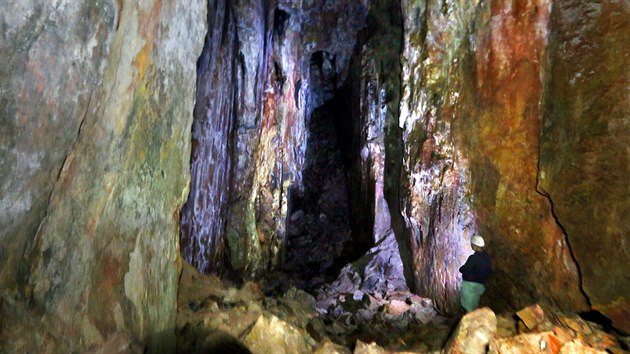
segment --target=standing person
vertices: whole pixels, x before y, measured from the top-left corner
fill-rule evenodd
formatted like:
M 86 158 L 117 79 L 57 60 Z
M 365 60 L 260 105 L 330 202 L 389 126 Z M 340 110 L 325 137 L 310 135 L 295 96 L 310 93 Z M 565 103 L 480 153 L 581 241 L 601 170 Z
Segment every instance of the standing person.
M 471 255 L 463 266 L 458 269 L 462 273 L 463 281 L 461 287 L 460 298 L 462 307 L 468 312 L 475 310 L 478 306 L 481 295 L 485 292 L 485 284 L 492 273 L 492 264 L 489 254 L 483 248 L 485 245 L 484 239 L 478 235 L 474 235 L 471 240 L 471 246 L 475 253 Z

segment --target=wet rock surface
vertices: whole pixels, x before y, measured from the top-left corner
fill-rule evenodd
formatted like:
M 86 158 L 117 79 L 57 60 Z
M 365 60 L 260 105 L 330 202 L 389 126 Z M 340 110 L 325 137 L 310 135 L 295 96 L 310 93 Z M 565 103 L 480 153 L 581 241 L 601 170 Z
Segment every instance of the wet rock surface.
M 344 256 L 345 221 L 332 228 L 327 213 L 290 205 L 295 196 L 305 196 L 309 119 L 316 108 L 344 90 L 350 120 L 342 144 L 348 144 L 351 167 L 347 172 L 348 201 L 355 244 L 368 248 L 380 239 L 380 214 L 391 218 L 383 227 L 394 229 L 405 275 L 412 291 L 427 295 L 443 313 L 458 311 L 459 269 L 470 253 L 469 238 L 477 232 L 485 236 L 497 269 L 484 298 L 502 310 L 514 310 L 536 301 L 545 301 L 570 311 L 585 311 L 593 304 L 622 326 L 629 317 L 625 276 L 628 253 L 625 247 L 614 247 L 629 240 L 622 212 L 627 209 L 626 187 L 627 94 L 625 43 L 628 7 L 624 1 L 601 6 L 593 2 L 539 0 L 515 4 L 509 1 L 320 1 L 298 2 L 288 0 L 275 3 L 214 1 L 215 8 L 225 7 L 226 26 L 210 30 L 216 35 L 236 31 L 236 41 L 216 53 L 234 52 L 242 63 L 216 60 L 216 72 L 236 70 L 235 80 L 234 102 L 213 116 L 220 120 L 232 115 L 230 137 L 223 127 L 219 144 L 194 157 L 205 163 L 218 155 L 211 179 L 201 173 L 194 185 L 213 192 L 214 198 L 191 197 L 193 215 L 185 217 L 206 234 L 193 242 L 203 249 L 216 274 L 230 267 L 240 277 L 260 277 L 283 268 L 288 258 L 290 271 L 304 271 L 301 288 L 322 284 L 327 276 L 314 273 L 340 267 L 333 260 Z M 326 235 L 314 256 L 295 256 L 317 243 L 305 236 L 305 227 Z M 215 108 L 229 90 L 203 97 Z M 588 246 L 602 231 L 605 239 L 590 253 Z M 229 194 L 218 187 L 226 181 L 230 165 Z M 608 269 L 617 281 L 605 282 Z M 339 171 L 332 169 L 331 179 L 339 179 Z
M 629 254 L 620 244 L 628 244 L 628 222 L 617 211 L 627 209 L 628 128 L 628 94 L 627 52 L 617 48 L 627 45 L 629 5 L 620 1 L 602 5 L 595 1 L 541 1 L 517 2 L 495 0 L 452 3 L 402 1 L 404 31 L 402 100 L 399 120 L 403 143 L 402 210 L 410 237 L 414 275 L 410 286 L 419 293 L 428 294 L 444 312 L 457 307 L 457 269 L 467 257 L 469 239 L 475 232 L 484 235 L 497 272 L 488 285 L 486 297 L 503 310 L 517 309 L 542 299 L 568 310 L 585 311 L 591 304 L 608 312 L 621 327 L 627 320 L 627 280 L 610 281 L 610 277 L 620 279 L 626 274 Z
M 234 128 L 235 100 L 237 86 L 233 84 L 237 76 L 236 64 L 233 58 L 237 49 L 236 24 L 232 19 L 231 8 L 225 1 L 209 1 L 207 20 L 208 26 L 203 50 L 197 62 L 197 81 L 196 102 L 193 114 L 191 157 L 191 180 L 188 200 L 181 210 L 180 230 L 181 254 L 190 263 L 202 271 L 206 272 L 212 269 L 217 273 L 224 273 L 230 269 L 227 259 L 227 241 L 224 233 L 228 199 L 230 190 L 224 186 L 230 181 L 231 162 L 229 157 L 231 145 L 228 141 Z
M 500 311 L 489 346 L 493 352 L 618 352 L 627 349 L 630 313 L 629 285 L 628 124 L 629 3 L 625 1 L 568 0 L 492 1 L 285 0 L 271 1 L 30 1 L 8 0 L 0 18 L 0 130 L 0 288 L 1 304 L 0 347 L 1 352 L 171 352 L 175 346 L 176 300 L 181 263 L 176 235 L 181 225 L 183 254 L 199 269 L 257 281 L 235 286 L 193 275 L 193 297 L 180 306 L 179 338 L 184 351 L 208 347 L 225 351 L 337 351 L 380 352 L 393 350 L 436 351 L 444 348 L 452 322 L 437 314 L 457 313 L 460 278 L 457 269 L 468 256 L 470 235 L 481 232 L 496 266 L 481 303 Z M 315 109 L 342 92 L 348 104 L 336 143 L 350 150 L 334 151 L 333 141 L 317 136 L 330 126 L 308 127 Z M 471 315 L 460 344 L 478 333 L 485 342 L 491 331 Z M 609 316 L 600 328 L 568 312 L 594 309 Z M 370 248 L 364 256 L 342 268 L 350 249 L 355 256 Z M 188 205 L 179 213 L 187 194 L 189 171 L 194 175 Z M 316 139 L 312 156 L 307 150 L 309 133 Z M 349 229 L 360 250 L 349 247 Z M 206 33 L 206 47 L 195 67 Z M 351 166 L 344 173 L 339 160 Z
M 204 272 L 221 273 L 224 268 L 231 268 L 238 277 L 257 277 L 282 268 L 287 246 L 287 221 L 296 209 L 290 209 L 290 196 L 304 192 L 305 158 L 309 133 L 306 126 L 314 110 L 321 105 L 345 79 L 357 32 L 365 23 L 368 1 L 280 1 L 276 2 L 215 0 L 209 2 L 211 9 L 217 10 L 213 27 L 209 31 L 204 59 L 210 59 L 210 71 L 200 70 L 199 87 L 217 87 L 198 96 L 201 100 L 195 120 L 195 140 L 200 146 L 193 146 L 193 186 L 182 222 L 182 242 L 187 259 L 199 258 L 194 264 Z M 311 70 L 312 61 L 319 65 L 318 70 Z M 234 75 L 234 80 L 227 80 L 228 75 Z M 211 128 L 220 123 L 220 129 Z

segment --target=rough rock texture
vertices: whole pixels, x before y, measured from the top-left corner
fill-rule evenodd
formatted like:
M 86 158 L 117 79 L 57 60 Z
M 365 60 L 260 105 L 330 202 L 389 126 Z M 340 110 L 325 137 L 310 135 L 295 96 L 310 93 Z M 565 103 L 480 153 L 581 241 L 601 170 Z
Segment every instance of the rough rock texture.
M 489 348 L 488 353 L 495 354 L 515 354 L 524 352 L 537 353 L 556 353 L 560 350 L 561 344 L 552 332 L 540 332 L 542 333 L 523 334 L 507 339 L 493 341 Z M 577 351 L 576 353 L 581 352 L 583 351 Z
M 457 307 L 459 260 L 465 259 L 467 238 L 474 220 L 470 204 L 466 198 L 466 186 L 469 176 L 456 148 L 451 128 L 452 109 L 441 109 L 457 97 L 449 91 L 458 91 L 461 79 L 458 75 L 457 61 L 468 53 L 465 47 L 469 29 L 476 13 L 476 2 L 460 2 L 453 6 L 435 1 L 412 2 L 402 1 L 404 28 L 404 47 L 402 51 L 402 95 L 399 122 L 402 132 L 403 149 L 401 156 L 403 167 L 401 178 L 401 211 L 404 217 L 411 250 L 413 274 L 409 285 L 420 294 L 425 294 L 434 299 L 439 307 L 445 310 Z
M 497 318 L 493 311 L 489 308 L 485 307 L 466 314 L 461 320 L 445 348 L 445 353 L 450 354 L 466 353 L 471 354 L 477 353 L 481 354 L 486 352 L 487 346 L 497 329 Z
M 248 346 L 254 354 L 277 353 L 287 354 L 292 353 L 308 353 L 312 351 L 310 347 L 306 336 L 305 336 L 297 330 L 292 328 L 290 325 L 274 316 L 272 316 L 268 319 L 261 315 L 256 322 L 252 329 L 244 339 L 244 344 Z
M 179 207 L 185 198 L 189 167 L 193 175 L 189 202 L 183 211 L 181 235 L 184 255 L 203 271 L 229 271 L 250 278 L 281 266 L 286 256 L 287 217 L 292 213 L 292 197 L 303 192 L 309 120 L 314 109 L 343 90 L 351 119 L 340 124 L 350 136 L 344 160 L 350 167 L 350 204 L 354 237 L 374 252 L 351 279 L 353 306 L 367 287 L 402 288 L 401 267 L 412 290 L 431 299 L 444 313 L 458 309 L 459 267 L 471 251 L 468 244 L 474 232 L 484 235 L 496 268 L 482 301 L 499 309 L 514 309 L 537 302 L 578 311 L 592 305 L 611 316 L 615 325 L 628 330 L 628 260 L 628 145 L 628 39 L 630 6 L 627 1 L 524 0 L 326 1 L 215 0 L 191 2 L 149 0 L 134 2 L 104 0 L 43 2 L 4 0 L 0 17 L 0 196 L 0 283 L 4 314 L 25 320 L 2 330 L 5 338 L 31 332 L 32 337 L 3 342 L 22 346 L 16 351 L 32 351 L 30 346 L 75 351 L 148 343 L 150 351 L 171 349 L 177 269 Z M 194 70 L 205 32 L 206 44 L 198 66 L 193 152 L 189 154 Z M 396 298 L 386 309 L 394 316 L 409 312 L 414 306 Z M 247 330 L 260 318 L 251 316 L 239 323 Z M 40 328 L 32 317 L 42 317 Z
M 187 261 L 204 272 L 214 268 L 216 272 L 229 270 L 228 264 L 225 233 L 225 217 L 230 189 L 225 187 L 230 183 L 231 160 L 230 155 L 230 142 L 235 114 L 236 85 L 237 63 L 235 59 L 237 54 L 236 29 L 229 6 L 226 1 L 208 1 L 208 29 L 202 54 L 197 63 L 197 84 L 196 101 L 192 131 L 191 180 L 189 198 L 181 212 L 181 252 Z
M 574 310 L 586 310 L 590 302 L 610 315 L 621 327 L 627 319 L 628 230 L 626 225 L 628 153 L 626 52 L 628 4 L 541 0 L 531 1 L 374 1 L 368 2 L 214 1 L 213 29 L 208 32 L 205 57 L 200 70 L 195 143 L 192 192 L 183 220 L 185 255 L 204 271 L 230 264 L 240 275 L 255 276 L 276 268 L 286 260 L 287 214 L 292 214 L 291 197 L 303 192 L 308 120 L 313 110 L 327 99 L 349 78 L 345 90 L 352 120 L 349 124 L 350 197 L 354 238 L 367 248 L 391 227 L 397 240 L 407 281 L 415 292 L 432 298 L 442 311 L 451 312 L 458 308 L 459 267 L 470 253 L 469 240 L 474 233 L 483 234 L 496 267 L 483 300 L 500 309 L 514 309 L 539 301 Z M 321 58 L 319 70 L 312 70 L 313 58 Z
M 140 2 L 13 1 L 2 5 L 0 55 L 5 65 L 0 69 L 1 135 L 1 203 L 0 266 L 2 295 L 12 299 L 28 299 L 34 311 L 45 318 L 51 317 L 59 328 L 68 328 L 68 343 L 54 351 L 81 351 L 108 340 L 115 345 L 117 332 L 127 332 L 147 345 L 150 352 L 173 350 L 178 272 L 178 211 L 185 198 L 189 169 L 190 129 L 194 92 L 195 61 L 201 51 L 205 24 L 206 5 L 203 1 L 183 2 L 144 1 Z M 41 325 L 19 334 L 37 338 L 48 329 Z
M 346 254 L 352 254 L 353 243 L 349 212 L 348 196 L 345 170 L 341 152 L 338 146 L 335 125 L 336 116 L 328 103 L 314 111 L 310 118 L 309 131 L 303 176 L 304 192 L 293 194 L 290 201 L 291 214 L 287 221 L 286 261 L 283 266 L 283 272 L 296 274 L 302 284 L 301 288 L 310 289 L 335 276 L 334 271 L 347 261 Z
M 554 215 L 565 232 L 576 262 L 580 265 L 581 285 L 594 307 L 606 312 L 630 332 L 630 204 L 630 85 L 630 54 L 627 49 L 630 44 L 630 3 L 622 1 L 565 1 L 554 1 L 551 24 L 548 83 L 541 139 L 541 149 L 539 188 L 553 203 Z
M 513 312 L 497 316 L 488 308 L 479 309 L 464 316 L 454 331 L 439 318 L 430 306 L 431 302 L 405 291 L 389 292 L 384 299 L 382 293 L 353 291 L 353 285 L 343 281 L 336 285 L 339 291 L 335 294 L 318 294 L 317 301 L 307 293 L 290 287 L 285 293 L 272 296 L 263 295 L 261 284 L 251 281 L 237 288 L 212 275 L 202 275 L 185 262 L 178 295 L 177 342 L 177 353 L 274 353 L 278 352 L 305 353 L 348 353 L 352 347 L 355 353 L 486 353 L 489 345 L 491 353 L 571 353 L 594 353 L 599 352 L 622 353 L 629 339 L 605 332 L 606 328 L 584 320 L 576 315 L 560 312 L 555 309 L 543 309 L 537 305 L 517 311 L 520 316 L 535 310 L 536 323 L 529 322 L 530 328 L 519 321 Z M 319 305 L 323 303 L 333 304 L 328 314 Z M 428 321 L 414 321 L 413 317 L 419 319 L 420 314 Z M 451 331 L 451 339 L 444 345 Z
M 366 2 L 348 1 L 327 2 L 323 1 L 298 2 L 287 0 L 276 3 L 256 0 L 244 1 L 218 1 L 210 1 L 216 8 L 214 27 L 208 33 L 206 49 L 213 52 L 204 55 L 210 60 L 199 64 L 208 65 L 209 71 L 201 73 L 197 86 L 205 91 L 200 92 L 195 127 L 200 126 L 194 138 L 197 144 L 192 157 L 193 187 L 183 220 L 182 244 L 187 245 L 185 250 L 187 259 L 201 258 L 192 262 L 203 271 L 221 272 L 220 265 L 229 262 L 237 275 L 249 277 L 263 274 L 280 266 L 285 256 L 287 215 L 292 194 L 304 189 L 302 175 L 308 134 L 305 127 L 313 110 L 324 102 L 325 92 L 316 92 L 310 65 L 314 54 L 328 57 L 329 71 L 336 82 L 330 89 L 335 89 L 345 78 L 357 31 L 365 23 Z M 235 67 L 235 80 L 229 80 L 219 73 L 232 73 Z M 236 41 L 230 42 L 232 27 L 236 32 Z M 218 89 L 208 91 L 203 88 L 209 86 Z M 221 125 L 220 131 L 210 127 Z
M 565 1 L 445 1 L 297 2 L 286 0 L 275 4 L 258 1 L 215 2 L 217 9 L 224 7 L 222 28 L 211 32 L 225 35 L 235 28 L 237 41 L 224 40 L 224 55 L 234 50 L 236 63 L 216 59 L 215 72 L 236 67 L 234 91 L 203 97 L 211 108 L 232 92 L 236 101 L 212 117 L 229 121 L 212 147 L 199 148 L 199 160 L 218 153 L 212 179 L 200 172 L 195 188 L 211 179 L 210 186 L 197 189 L 216 191 L 207 199 L 190 196 L 198 206 L 189 208 L 198 214 L 187 217 L 208 235 L 206 255 L 197 265 L 229 263 L 240 275 L 253 276 L 278 267 L 285 259 L 287 213 L 291 212 L 291 196 L 302 192 L 308 116 L 349 77 L 345 90 L 351 106 L 350 140 L 351 180 L 350 199 L 354 236 L 368 244 L 391 226 L 397 239 L 406 278 L 415 292 L 432 298 L 442 311 L 449 312 L 458 309 L 459 267 L 470 253 L 469 240 L 477 232 L 485 237 L 496 268 L 483 300 L 500 309 L 514 309 L 539 301 L 574 310 L 585 310 L 591 301 L 623 324 L 627 302 L 627 223 L 623 216 L 626 207 L 627 135 L 627 73 L 622 69 L 626 63 L 627 3 L 618 1 L 603 5 Z M 315 57 L 322 58 L 318 73 L 330 81 L 322 82 L 311 66 Z M 228 181 L 231 188 L 228 197 L 219 185 Z M 213 108 L 197 113 L 203 120 Z M 603 240 L 591 249 L 596 235 Z M 611 274 L 614 281 L 605 281 L 603 274 Z M 603 99 L 597 99 L 599 91 L 608 93 Z
M 496 308 L 516 308 L 538 300 L 579 311 L 590 303 L 613 317 L 617 325 L 627 328 L 628 262 L 627 198 L 628 144 L 628 54 L 622 49 L 628 45 L 628 4 L 566 1 L 402 2 L 405 21 L 405 48 L 403 52 L 403 94 L 400 123 L 404 131 L 403 213 L 411 236 L 415 272 L 412 285 L 415 290 L 434 299 L 441 309 L 457 308 L 458 267 L 468 253 L 469 237 L 476 232 L 483 234 L 495 263 L 495 272 L 484 299 L 492 299 Z
M 366 292 L 408 290 L 406 282 L 410 279 L 412 264 L 408 239 L 404 233 L 403 221 L 399 211 L 399 185 L 400 151 L 397 121 L 399 106 L 400 76 L 400 58 L 402 27 L 399 2 L 371 0 L 367 20 L 367 26 L 360 31 L 349 69 L 349 76 L 341 91 L 341 97 L 348 108 L 348 114 L 351 118 L 345 130 L 349 164 L 348 179 L 355 249 L 366 254 L 354 262 L 351 269 L 361 274 L 362 281 L 359 287 Z M 347 272 L 348 266 L 340 273 L 340 279 Z M 398 145 L 393 147 L 392 140 Z
M 428 352 L 429 346 L 433 352 L 440 349 L 449 332 L 449 326 L 425 323 L 438 319 L 428 301 L 406 292 L 393 293 L 391 298 L 377 300 L 361 311 L 372 312 L 373 319 L 362 319 L 347 312 L 357 308 L 357 302 L 352 301 L 349 293 L 341 305 L 345 314 L 341 316 L 322 316 L 313 297 L 303 291 L 290 288 L 285 293 L 272 296 L 263 295 L 260 284 L 250 281 L 238 289 L 222 281 L 215 276 L 201 274 L 185 262 L 180 284 L 180 291 L 178 295 L 177 351 L 183 353 L 204 352 L 257 353 L 289 352 L 294 353 L 346 353 L 358 341 L 378 341 L 370 347 L 392 350 L 413 350 L 417 352 Z M 414 301 L 418 308 L 407 305 L 410 309 L 404 314 L 392 315 L 391 306 L 394 302 L 405 303 L 406 299 Z M 412 317 L 427 309 L 434 313 L 425 315 L 426 322 L 414 321 Z
M 23 259 L 26 247 L 31 247 L 40 224 L 45 216 L 54 185 L 65 159 L 75 143 L 80 127 L 88 112 L 93 94 L 100 81 L 111 35 L 116 24 L 116 10 L 111 3 L 96 4 L 62 3 L 56 4 L 34 1 L 15 1 L 4 4 L 0 20 L 2 24 L 0 39 L 0 58 L 4 64 L 0 69 L 0 166 L 0 218 L 2 226 L 0 233 L 1 286 L 14 293 L 23 289 L 30 270 L 30 263 Z
M 180 283 L 180 291 L 178 297 L 178 326 L 177 351 L 181 353 L 199 352 L 252 353 L 311 353 L 316 343 L 312 336 L 320 339 L 325 337 L 324 328 L 315 310 L 314 299 L 302 291 L 293 288 L 277 298 L 265 298 L 257 283 L 248 282 L 239 289 L 224 283 L 214 275 L 202 275 L 191 266 L 185 263 Z

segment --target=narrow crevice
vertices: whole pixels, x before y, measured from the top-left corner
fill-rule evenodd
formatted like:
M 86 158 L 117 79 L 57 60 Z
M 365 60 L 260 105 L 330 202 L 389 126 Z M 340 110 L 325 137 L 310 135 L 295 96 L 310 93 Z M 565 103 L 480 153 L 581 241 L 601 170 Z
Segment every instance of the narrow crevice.
M 590 299 L 583 286 L 583 277 L 581 268 L 575 255 L 571 245 L 570 239 L 567 232 L 556 214 L 555 210 L 554 203 L 549 193 L 547 193 L 539 184 L 536 189 L 536 192 L 540 195 L 544 197 L 548 200 L 550 207 L 550 211 L 556 223 L 561 230 L 570 255 L 576 267 L 578 275 L 579 281 L 579 287 L 580 291 L 583 295 L 588 304 L 589 308 L 592 308 L 592 304 Z
M 288 25 L 290 18 L 290 14 L 280 8 L 276 8 L 274 14 L 274 19 L 273 26 L 274 32 L 272 33 L 276 36 L 282 41 Z
M 309 290 L 334 279 L 340 268 L 356 256 L 353 252 L 356 248 L 352 237 L 348 193 L 346 181 L 346 167 L 342 160 L 343 153 L 339 141 L 335 120 L 339 119 L 337 109 L 332 101 L 328 101 L 313 112 L 308 128 L 309 133 L 306 156 L 306 166 L 304 172 L 304 190 L 290 193 L 287 229 L 288 238 L 287 251 L 287 261 L 284 266 L 284 271 L 295 276 L 299 287 Z
M 115 21 L 114 32 L 117 32 L 119 28 L 121 21 L 121 17 L 123 9 L 124 4 L 124 0 L 116 0 L 114 3 L 116 14 Z

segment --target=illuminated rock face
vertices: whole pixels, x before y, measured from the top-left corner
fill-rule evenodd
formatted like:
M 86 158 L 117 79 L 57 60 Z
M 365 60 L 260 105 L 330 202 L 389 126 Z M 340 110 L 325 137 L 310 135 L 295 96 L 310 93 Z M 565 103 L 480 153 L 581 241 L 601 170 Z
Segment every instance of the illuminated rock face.
M 0 267 L 2 296 L 14 299 L 27 299 L 38 310 L 45 310 L 49 320 L 20 334 L 21 338 L 32 338 L 30 346 L 43 348 L 43 341 L 53 341 L 53 337 L 42 334 L 48 331 L 67 336 L 68 341 L 60 347 L 44 350 L 52 352 L 74 351 L 81 352 L 118 332 L 126 332 L 146 343 L 150 352 L 173 352 L 178 272 L 178 212 L 186 197 L 189 172 L 190 130 L 194 100 L 195 61 L 202 49 L 205 24 L 206 3 L 202 1 L 168 2 L 146 0 L 141 2 L 111 1 L 20 1 L 10 2 L 1 15 L 0 57 L 4 63 L 0 69 L 1 155 Z
M 627 2 L 557 1 L 553 7 L 549 53 L 550 57 L 547 92 L 545 99 L 540 151 L 539 188 L 552 200 L 557 221 L 564 229 L 582 274 L 582 286 L 594 307 L 603 311 L 619 324 L 624 320 L 626 331 L 630 331 L 630 283 L 628 277 L 630 266 L 630 149 L 630 70 L 630 55 L 627 49 L 630 42 L 630 6 Z
M 555 221 L 549 200 L 536 189 L 538 174 L 542 92 L 549 27 L 550 1 L 526 2 L 504 1 L 445 3 L 441 6 L 433 2 L 423 4 L 404 2 L 405 15 L 404 86 L 400 120 L 404 141 L 404 177 L 408 190 L 404 197 L 403 209 L 414 245 L 414 284 L 417 291 L 431 295 L 444 310 L 458 308 L 459 267 L 471 252 L 469 247 L 470 237 L 477 233 L 483 235 L 494 261 L 495 273 L 489 284 L 485 299 L 492 299 L 495 307 L 517 307 L 542 299 L 573 309 L 584 309 L 586 301 L 579 288 L 580 278 L 561 227 Z
M 287 214 L 291 195 L 303 189 L 303 172 L 307 138 L 307 120 L 315 108 L 323 103 L 323 97 L 314 93 L 310 67 L 311 56 L 318 51 L 332 56 L 332 71 L 340 85 L 345 78 L 357 31 L 365 22 L 366 4 L 358 1 L 312 1 L 307 3 L 285 0 L 274 4 L 264 1 L 211 1 L 217 9 L 216 21 L 207 38 L 206 53 L 200 62 L 200 68 L 208 67 L 209 72 L 200 72 L 197 109 L 195 114 L 191 193 L 182 218 L 182 241 L 184 255 L 203 271 L 222 272 L 227 266 L 240 276 L 252 277 L 280 267 L 285 256 Z
M 413 288 L 431 297 L 444 309 L 457 308 L 458 269 L 470 252 L 469 239 L 476 232 L 484 236 L 495 264 L 495 274 L 483 299 L 497 308 L 522 306 L 535 301 L 545 301 L 573 310 L 584 310 L 589 302 L 606 305 L 617 299 L 617 310 L 627 301 L 628 243 L 627 197 L 628 173 L 628 70 L 628 56 L 622 48 L 628 44 L 628 5 L 617 2 L 605 5 L 586 1 L 536 1 L 440 2 L 402 2 L 405 21 L 405 47 L 403 53 L 403 95 L 400 119 L 404 142 L 402 207 L 413 248 Z
M 399 280 L 402 263 L 409 286 L 447 312 L 458 308 L 459 267 L 471 251 L 468 243 L 474 232 L 484 235 L 496 269 L 482 302 L 498 310 L 548 302 L 567 309 L 583 310 L 589 302 L 621 322 L 628 309 L 629 174 L 628 71 L 629 5 L 624 1 L 531 0 L 446 1 L 265 0 L 43 2 L 15 1 L 0 16 L 0 115 L 0 286 L 3 298 L 27 300 L 48 315 L 44 322 L 72 334 L 65 351 L 82 351 L 109 338 L 137 337 L 152 349 L 172 349 L 178 269 L 178 213 L 186 198 L 189 174 L 192 170 L 191 194 L 181 217 L 182 253 L 202 271 L 230 272 L 247 277 L 267 274 L 283 263 L 291 196 L 303 190 L 308 119 L 334 89 L 348 90 L 351 116 L 351 199 L 354 229 L 366 244 L 383 239 L 382 252 L 369 267 L 397 264 L 392 273 Z M 327 58 L 319 71 L 326 70 L 329 82 L 319 87 L 309 65 L 314 54 Z M 402 262 L 396 257 L 389 227 L 393 229 Z M 193 123 L 196 69 L 197 89 Z
M 401 208 L 410 245 L 412 267 L 411 286 L 417 292 L 433 299 L 438 307 L 447 311 L 458 307 L 458 285 L 460 278 L 458 270 L 470 251 L 467 247 L 471 234 L 476 231 L 475 216 L 471 202 L 471 181 L 468 156 L 462 154 L 456 135 L 458 131 L 454 126 L 458 113 L 455 106 L 462 103 L 460 99 L 463 81 L 473 79 L 473 75 L 461 72 L 459 68 L 470 68 L 471 63 L 461 62 L 470 59 L 469 32 L 476 15 L 476 2 L 462 2 L 450 7 L 448 3 L 403 1 L 404 36 L 402 86 L 402 97 L 400 107 L 399 125 L 402 129 L 402 142 Z M 475 116 L 471 111 L 461 109 L 461 119 L 471 119 Z
M 231 163 L 230 154 L 230 142 L 233 126 L 237 88 L 237 72 L 238 68 L 237 55 L 236 26 L 231 16 L 230 8 L 225 1 L 210 1 L 208 9 L 208 30 L 203 51 L 197 65 L 197 90 L 192 133 L 191 176 L 189 198 L 181 212 L 181 253 L 187 261 L 198 269 L 206 272 L 211 269 L 222 271 L 228 269 L 224 232 L 229 193 Z
M 431 297 L 443 311 L 458 309 L 459 268 L 471 252 L 470 237 L 478 232 L 485 237 L 496 268 L 483 301 L 491 301 L 496 308 L 518 308 L 534 302 L 549 302 L 571 310 L 584 310 L 590 301 L 604 305 L 623 297 L 627 259 L 625 218 L 627 157 L 626 108 L 627 74 L 621 69 L 628 61 L 621 47 L 627 31 L 626 5 L 616 3 L 602 7 L 565 1 L 408 1 L 394 2 L 307 2 L 279 1 L 274 9 L 258 1 L 223 3 L 225 25 L 208 33 L 225 39 L 209 62 L 214 74 L 205 77 L 235 85 L 218 91 L 223 99 L 208 105 L 211 90 L 199 91 L 195 128 L 204 126 L 204 119 L 216 119 L 204 128 L 216 135 L 195 136 L 192 189 L 211 190 L 208 197 L 197 197 L 184 211 L 182 244 L 189 258 L 186 228 L 203 230 L 208 241 L 191 252 L 206 248 L 197 266 L 205 271 L 230 267 L 238 274 L 253 276 L 276 268 L 283 262 L 290 197 L 302 190 L 308 119 L 327 94 L 314 90 L 317 78 L 310 76 L 309 61 L 316 52 L 335 58 L 333 68 L 339 89 L 345 78 L 352 119 L 350 190 L 354 231 L 371 243 L 391 227 L 396 235 L 408 282 L 417 293 Z M 212 149 L 195 146 L 203 140 L 216 139 Z M 601 283 L 603 273 L 614 275 L 615 281 Z M 597 248 L 591 248 L 594 235 L 602 235 Z M 602 148 L 599 142 L 609 142 L 615 149 Z M 601 91 L 608 92 L 604 100 L 595 99 Z M 605 202 L 596 195 L 607 195 Z

